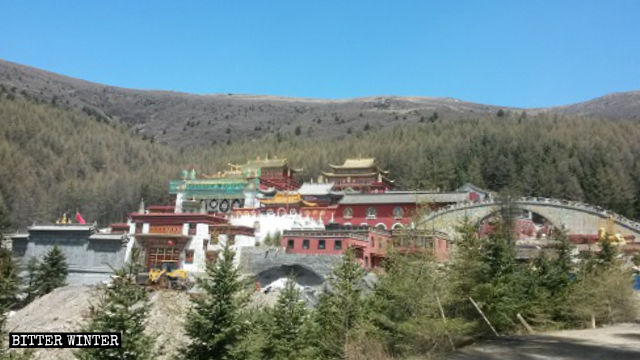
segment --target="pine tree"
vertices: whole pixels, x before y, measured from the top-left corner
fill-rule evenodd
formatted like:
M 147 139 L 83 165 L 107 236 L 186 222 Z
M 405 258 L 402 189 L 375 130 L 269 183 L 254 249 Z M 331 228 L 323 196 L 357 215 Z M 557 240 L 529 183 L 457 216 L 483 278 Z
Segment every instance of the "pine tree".
M 343 359 L 345 355 L 345 346 L 349 343 L 349 334 L 364 317 L 364 302 L 362 296 L 362 283 L 364 275 L 364 271 L 361 266 L 355 259 L 355 254 L 351 248 L 345 254 L 342 261 L 334 270 L 328 282 L 331 289 L 322 296 L 314 317 L 317 321 L 316 338 L 318 351 L 321 358 L 326 359 Z
M 293 360 L 302 359 L 309 355 L 309 349 L 308 325 L 309 315 L 304 302 L 301 298 L 301 294 L 300 290 L 296 288 L 296 284 L 294 278 L 289 278 L 285 287 L 280 294 L 277 303 L 274 308 L 269 311 L 269 325 L 267 328 L 266 345 L 264 351 L 264 358 L 276 360 Z
M 97 305 L 91 307 L 91 314 L 88 323 L 83 330 L 87 332 L 112 332 L 121 333 L 122 343 L 121 348 L 105 349 L 82 349 L 76 353 L 79 360 L 114 360 L 118 359 L 135 360 L 149 359 L 153 358 L 153 339 L 144 333 L 148 317 L 150 304 L 146 290 L 136 284 L 136 276 L 140 270 L 140 266 L 137 260 L 139 252 L 132 252 L 132 260 L 122 268 L 114 271 L 112 284 L 99 288 L 99 301 Z
M 41 284 L 38 283 L 43 277 L 39 274 L 41 265 L 34 256 L 32 257 L 27 264 L 27 275 L 25 279 L 25 297 L 23 303 L 27 304 L 34 300 L 38 296 L 40 295 L 40 290 Z
M 66 278 L 68 274 L 68 268 L 65 257 L 56 245 L 44 256 L 37 272 L 35 283 L 38 284 L 38 295 L 45 295 L 57 288 L 66 285 Z
M 0 360 L 28 360 L 31 356 L 31 352 L 22 352 L 8 351 L 5 347 L 5 341 L 8 337 L 6 330 L 6 314 L 17 302 L 17 294 L 19 290 L 19 280 L 17 267 L 15 262 L 11 256 L 11 252 L 4 248 L 0 248 Z
M 265 246 L 271 246 L 272 240 L 272 238 L 271 233 L 267 233 L 267 234 L 264 239 L 263 242 Z
M 12 256 L 12 253 L 8 249 L 0 247 L 0 309 L 10 310 L 17 302 L 17 295 L 19 291 L 19 286 L 20 280 L 18 274 L 18 268 L 16 263 Z
M 186 316 L 185 331 L 192 341 L 184 350 L 185 359 L 203 360 L 207 359 L 236 360 L 246 359 L 248 355 L 241 345 L 243 337 L 248 330 L 248 324 L 244 321 L 242 311 L 248 300 L 244 295 L 245 285 L 240 279 L 238 270 L 234 266 L 233 261 L 235 254 L 227 242 L 224 248 L 222 256 L 217 262 L 207 264 L 205 276 L 197 280 L 197 284 L 202 290 L 202 295 L 192 299 L 192 307 Z
M 0 245 L 1 245 L 3 238 L 4 233 L 11 227 L 11 223 L 9 215 L 6 211 L 2 205 L 1 198 L 0 199 Z

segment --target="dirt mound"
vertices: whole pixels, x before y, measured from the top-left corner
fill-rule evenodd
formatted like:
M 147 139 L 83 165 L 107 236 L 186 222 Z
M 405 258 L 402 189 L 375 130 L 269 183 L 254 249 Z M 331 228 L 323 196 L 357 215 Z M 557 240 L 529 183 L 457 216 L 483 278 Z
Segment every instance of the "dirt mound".
M 189 297 L 185 292 L 173 291 L 156 291 L 151 296 L 151 304 L 152 306 L 147 326 L 147 332 L 155 338 L 155 347 L 156 359 L 173 359 L 178 358 L 176 351 L 187 342 L 188 339 L 184 333 L 183 327 L 186 313 L 189 307 Z
M 7 325 L 10 331 L 21 332 L 37 331 L 42 332 L 65 332 L 78 331 L 89 314 L 90 305 L 97 302 L 97 295 L 95 288 L 82 286 L 67 286 L 55 290 L 51 293 L 36 300 L 24 308 L 10 314 Z M 183 320 L 189 306 L 188 296 L 185 292 L 167 291 L 158 291 L 150 294 L 151 309 L 148 321 L 147 331 L 155 340 L 156 359 L 173 359 L 177 357 L 176 350 L 188 340 L 183 331 Z M 53 360 L 74 359 L 73 350 L 69 349 L 38 349 L 34 354 L 34 360 Z

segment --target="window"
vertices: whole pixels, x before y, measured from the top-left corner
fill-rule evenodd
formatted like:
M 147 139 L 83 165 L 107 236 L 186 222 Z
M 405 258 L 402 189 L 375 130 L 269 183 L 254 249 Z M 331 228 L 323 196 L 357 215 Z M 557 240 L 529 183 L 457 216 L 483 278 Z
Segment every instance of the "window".
M 347 219 L 352 218 L 353 216 L 353 212 L 352 208 L 348 207 L 344 209 L 343 213 L 343 217 Z
M 297 214 L 296 209 L 290 209 L 289 211 L 290 215 L 295 215 Z
M 318 249 L 324 250 L 325 248 L 325 240 L 319 240 L 318 243 Z
M 308 239 L 304 239 L 303 241 L 302 248 L 305 249 L 309 249 L 309 241 Z
M 377 209 L 374 207 L 368 207 L 366 211 L 366 217 L 369 219 L 375 219 L 377 216 Z
M 191 235 L 195 235 L 196 233 L 196 225 L 198 224 L 193 223 L 189 223 L 188 226 L 188 234 Z
M 393 215 L 395 219 L 399 219 L 403 217 L 404 215 L 404 210 L 402 209 L 403 208 L 399 206 L 393 209 Z
M 342 241 L 340 240 L 335 240 L 334 245 L 334 250 L 341 250 L 342 248 Z
M 194 250 L 185 250 L 185 263 L 190 264 L 194 263 L 193 262 L 194 256 Z
M 294 248 L 294 239 L 288 239 L 287 246 L 287 248 L 292 249 Z

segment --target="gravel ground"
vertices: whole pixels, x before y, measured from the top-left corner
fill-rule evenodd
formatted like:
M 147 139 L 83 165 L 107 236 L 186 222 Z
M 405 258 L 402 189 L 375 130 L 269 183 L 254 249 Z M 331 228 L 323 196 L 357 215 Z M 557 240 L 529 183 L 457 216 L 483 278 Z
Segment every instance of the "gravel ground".
M 451 355 L 446 359 L 453 360 L 495 360 L 502 359 L 525 360 L 545 360 L 549 359 L 566 360 L 636 360 L 640 359 L 640 324 L 619 324 L 603 328 L 579 330 L 567 330 L 538 335 L 528 336 L 507 337 L 483 342 L 463 349 Z
M 97 302 L 95 291 L 92 287 L 76 286 L 68 286 L 55 290 L 51 293 L 36 300 L 24 308 L 10 314 L 7 328 L 11 331 L 69 332 L 78 331 L 89 312 L 90 303 Z M 147 328 L 147 332 L 155 338 L 156 359 L 175 359 L 177 349 L 187 341 L 182 328 L 185 314 L 189 305 L 188 295 L 184 292 L 170 291 L 157 291 L 150 294 L 151 309 Z M 37 349 L 34 354 L 33 360 L 61 360 L 74 359 L 72 349 Z

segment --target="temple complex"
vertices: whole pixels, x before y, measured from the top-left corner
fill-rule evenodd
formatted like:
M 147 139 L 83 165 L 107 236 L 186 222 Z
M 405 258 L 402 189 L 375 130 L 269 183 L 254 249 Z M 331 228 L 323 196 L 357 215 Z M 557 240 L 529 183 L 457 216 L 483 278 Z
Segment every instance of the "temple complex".
M 334 184 L 334 189 L 349 192 L 371 192 L 375 193 L 382 192 L 392 189 L 395 182 L 387 177 L 390 172 L 380 169 L 376 163 L 374 158 L 355 158 L 353 159 L 346 159 L 342 165 L 336 165 L 328 164 L 332 168 L 331 172 L 321 172 L 327 181 Z
M 233 171 L 240 172 L 246 179 L 259 179 L 260 188 L 264 190 L 272 188 L 279 191 L 292 190 L 296 190 L 300 185 L 294 178 L 294 174 L 300 172 L 302 169 L 294 169 L 290 167 L 287 159 L 280 159 L 276 157 L 261 159 L 259 157 L 254 160 L 249 160 L 243 165 L 229 164 Z
M 225 243 L 229 242 L 234 249 L 241 246 L 255 246 L 254 229 L 250 227 L 231 225 L 226 218 L 204 213 L 152 213 L 146 210 L 130 214 L 130 233 L 133 241 L 129 246 L 128 255 L 132 247 L 138 247 L 141 251 L 146 267 L 153 268 L 167 261 L 175 262 L 181 268 L 193 273 L 204 273 L 206 263 L 215 259 Z

